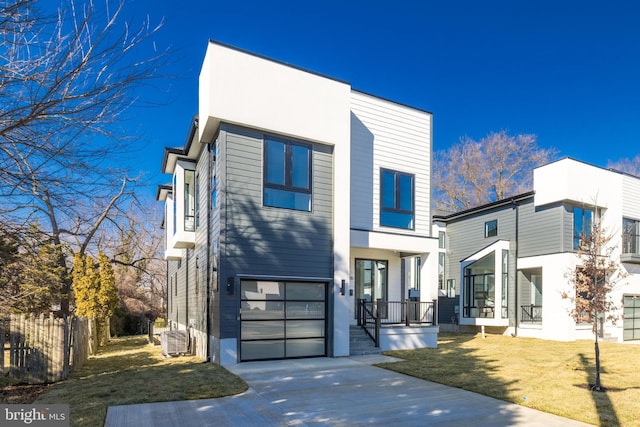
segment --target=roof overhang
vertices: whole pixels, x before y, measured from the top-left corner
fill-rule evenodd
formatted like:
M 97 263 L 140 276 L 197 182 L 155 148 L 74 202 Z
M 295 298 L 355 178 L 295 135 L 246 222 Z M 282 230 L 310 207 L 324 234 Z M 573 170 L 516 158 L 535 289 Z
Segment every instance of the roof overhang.
M 162 168 L 162 173 L 173 174 L 178 159 L 196 160 L 203 146 L 198 141 L 198 131 L 199 120 L 197 115 L 192 119 L 184 146 L 181 148 L 166 147 L 164 153 Z

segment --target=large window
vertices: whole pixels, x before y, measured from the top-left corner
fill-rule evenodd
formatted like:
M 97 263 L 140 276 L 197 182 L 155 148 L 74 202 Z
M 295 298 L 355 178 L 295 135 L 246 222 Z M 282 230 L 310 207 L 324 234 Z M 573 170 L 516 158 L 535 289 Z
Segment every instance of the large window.
M 495 318 L 495 253 L 492 252 L 464 269 L 464 296 L 463 317 L 469 317 L 476 318 L 480 317 L 485 318 Z
M 591 235 L 591 231 L 593 220 L 593 211 L 589 209 L 574 207 L 573 210 L 573 250 L 579 250 L 583 239 L 587 238 Z
M 264 205 L 268 206 L 305 211 L 311 211 L 311 172 L 311 147 L 305 144 L 271 139 L 266 139 L 264 145 Z
M 381 169 L 381 196 L 380 225 L 385 226 L 406 229 L 414 229 L 414 175 L 398 172 L 396 171 Z
M 626 218 L 623 218 L 623 248 L 622 253 L 629 254 L 640 254 L 640 221 Z

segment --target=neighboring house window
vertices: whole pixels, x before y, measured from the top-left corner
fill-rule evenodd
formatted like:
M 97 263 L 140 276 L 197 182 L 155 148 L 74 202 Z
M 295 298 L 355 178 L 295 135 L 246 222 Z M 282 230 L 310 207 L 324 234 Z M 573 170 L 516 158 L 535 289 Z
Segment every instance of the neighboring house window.
M 175 234 L 177 230 L 177 200 L 173 199 L 173 214 L 172 235 L 176 235 Z M 172 193 L 173 195 L 177 195 L 177 177 L 174 173 L 173 180 L 173 189 Z
M 311 198 L 312 194 L 311 179 L 312 173 L 311 164 L 311 147 L 305 144 L 271 139 L 266 139 L 264 145 L 264 205 L 274 207 L 306 211 L 311 211 Z
M 580 248 L 582 239 L 590 237 L 593 219 L 593 210 L 577 207 L 573 207 L 573 250 L 579 250 Z
M 447 279 L 447 288 L 446 290 L 448 299 L 449 298 L 454 298 L 456 294 L 455 287 L 455 283 L 456 283 L 455 279 Z
M 438 244 L 440 249 L 444 249 L 445 247 L 445 232 L 443 231 L 439 231 L 439 237 L 438 235 L 439 240 Z
M 390 170 L 381 169 L 381 196 L 380 225 L 385 226 L 406 229 L 414 229 L 414 175 Z
M 421 261 L 421 256 L 420 258 L 419 256 L 415 258 L 415 264 L 414 285 L 414 289 L 416 290 L 420 290 L 421 274 L 421 266 L 422 262 Z
M 622 235 L 623 242 L 623 253 L 628 254 L 640 254 L 640 221 L 626 218 L 623 218 L 623 237 Z
M 439 252 L 438 255 L 438 279 L 439 289 L 441 290 L 445 290 L 445 283 L 444 279 L 445 275 L 445 262 L 446 254 L 443 252 Z
M 200 180 L 199 173 L 196 173 L 195 178 L 195 229 L 199 229 L 198 228 L 200 224 Z
M 502 250 L 502 285 L 501 308 L 501 312 L 502 318 L 508 318 L 508 287 L 509 265 L 509 250 Z
M 497 220 L 493 220 L 491 221 L 485 222 L 484 234 L 485 238 L 490 237 L 494 237 L 498 235 L 498 222 Z
M 184 230 L 191 232 L 195 230 L 195 171 L 184 169 L 184 176 Z

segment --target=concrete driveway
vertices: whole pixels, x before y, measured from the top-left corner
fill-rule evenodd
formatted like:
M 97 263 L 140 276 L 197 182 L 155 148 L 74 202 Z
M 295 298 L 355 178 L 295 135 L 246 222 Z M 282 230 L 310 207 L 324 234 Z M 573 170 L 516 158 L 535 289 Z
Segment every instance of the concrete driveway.
M 585 424 L 462 390 L 441 385 L 371 366 L 374 363 L 397 360 L 386 356 L 358 356 L 347 358 L 324 358 L 244 363 L 228 368 L 249 383 L 249 390 L 241 395 L 215 399 L 118 406 L 108 407 L 105 427 L 177 426 L 182 427 L 223 426 L 351 426 L 367 425 L 424 426 L 585 426 Z

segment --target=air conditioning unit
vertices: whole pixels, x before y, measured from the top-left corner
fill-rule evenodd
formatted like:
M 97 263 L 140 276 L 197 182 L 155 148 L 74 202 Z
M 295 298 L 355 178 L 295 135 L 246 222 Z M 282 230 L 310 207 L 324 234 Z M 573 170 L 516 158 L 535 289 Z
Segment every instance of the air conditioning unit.
M 171 330 L 162 332 L 161 337 L 161 346 L 163 354 L 169 356 L 176 356 L 182 354 L 188 353 L 189 349 L 189 335 L 187 330 Z

